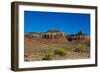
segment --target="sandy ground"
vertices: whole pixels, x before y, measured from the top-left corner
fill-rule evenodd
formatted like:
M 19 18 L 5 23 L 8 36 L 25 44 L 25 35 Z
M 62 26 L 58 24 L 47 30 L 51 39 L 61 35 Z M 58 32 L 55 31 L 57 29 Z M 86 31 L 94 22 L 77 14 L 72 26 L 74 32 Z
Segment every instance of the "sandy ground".
M 65 43 L 63 42 L 58 43 L 54 42 L 49 41 L 51 40 L 39 39 L 33 39 L 25 38 L 24 44 L 25 44 L 24 59 L 26 61 L 41 61 L 45 55 L 45 54 L 50 53 L 52 53 L 52 58 L 52 60 L 56 60 L 71 59 L 80 59 L 89 58 L 90 56 L 90 48 L 88 47 L 83 50 L 85 51 L 80 52 L 76 52 L 75 50 L 75 46 L 78 44 L 72 44 L 68 42 Z M 62 56 L 57 55 L 53 54 L 53 53 L 56 49 L 58 49 L 59 48 L 64 48 L 65 50 L 66 55 Z

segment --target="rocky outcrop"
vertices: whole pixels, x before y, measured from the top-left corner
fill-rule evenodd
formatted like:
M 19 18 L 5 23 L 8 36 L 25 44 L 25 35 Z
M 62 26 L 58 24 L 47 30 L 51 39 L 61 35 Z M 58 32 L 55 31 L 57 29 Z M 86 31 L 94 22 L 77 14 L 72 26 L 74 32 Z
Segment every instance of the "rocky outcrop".
M 48 43 L 70 43 L 68 42 L 73 43 L 88 43 L 86 44 L 90 43 L 90 38 L 85 36 L 85 34 L 81 31 L 75 34 L 69 35 L 71 34 L 67 35 L 60 31 L 56 30 L 49 30 L 46 32 L 37 32 L 39 33 L 34 32 L 25 34 L 25 37 L 27 37 L 31 39 L 35 39 L 39 41 L 39 42 Z

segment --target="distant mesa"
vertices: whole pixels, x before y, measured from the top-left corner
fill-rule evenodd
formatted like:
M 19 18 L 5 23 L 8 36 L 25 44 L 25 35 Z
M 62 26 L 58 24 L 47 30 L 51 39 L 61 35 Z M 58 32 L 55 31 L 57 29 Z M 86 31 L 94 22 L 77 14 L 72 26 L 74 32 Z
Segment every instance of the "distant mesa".
M 46 32 L 35 32 L 27 33 L 23 34 L 25 35 L 25 38 L 36 39 L 46 40 L 52 43 L 65 43 L 76 42 L 80 43 L 78 42 L 86 43 L 84 42 L 89 43 L 90 43 L 90 38 L 86 36 L 86 34 L 81 31 L 77 32 L 79 33 L 73 34 L 65 34 L 62 32 L 58 30 L 49 30 Z
M 76 35 L 86 35 L 83 31 L 79 31 Z

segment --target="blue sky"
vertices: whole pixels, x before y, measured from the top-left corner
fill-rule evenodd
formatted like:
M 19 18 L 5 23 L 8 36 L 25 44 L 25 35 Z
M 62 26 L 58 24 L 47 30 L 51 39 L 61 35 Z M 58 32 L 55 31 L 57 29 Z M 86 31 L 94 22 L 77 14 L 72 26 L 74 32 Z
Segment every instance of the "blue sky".
M 54 29 L 59 30 L 65 33 L 66 34 L 74 34 L 80 31 L 81 30 L 83 30 L 85 34 L 86 33 L 88 35 L 90 35 L 90 14 L 86 14 L 72 13 L 68 13 L 52 12 L 47 12 L 31 11 L 24 11 L 24 32 L 45 32 L 49 30 Z

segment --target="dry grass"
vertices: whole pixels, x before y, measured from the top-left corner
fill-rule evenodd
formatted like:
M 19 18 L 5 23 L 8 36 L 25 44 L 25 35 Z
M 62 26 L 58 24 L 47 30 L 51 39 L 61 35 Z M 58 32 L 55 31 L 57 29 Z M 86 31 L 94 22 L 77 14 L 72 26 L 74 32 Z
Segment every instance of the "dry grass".
M 42 42 L 43 40 L 42 41 L 35 39 L 31 39 L 25 38 L 25 51 L 23 52 L 25 52 L 24 56 L 24 60 L 27 61 L 34 61 L 49 60 L 57 60 L 72 59 L 80 59 L 89 58 L 90 56 L 90 47 L 85 44 L 82 44 L 78 45 L 80 44 L 65 43 L 49 43 L 49 41 L 47 42 L 46 40 L 46 43 Z M 55 52 L 56 50 L 56 54 Z

